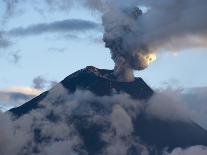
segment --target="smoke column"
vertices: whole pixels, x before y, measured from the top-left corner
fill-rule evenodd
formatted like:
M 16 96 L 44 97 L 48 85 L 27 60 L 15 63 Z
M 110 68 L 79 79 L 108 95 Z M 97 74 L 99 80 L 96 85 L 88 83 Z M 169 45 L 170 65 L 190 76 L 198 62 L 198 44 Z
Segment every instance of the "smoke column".
M 134 7 L 133 8 L 129 7 L 128 8 L 124 8 L 118 11 L 118 15 L 112 18 L 109 16 L 113 13 L 107 13 L 103 15 L 103 25 L 105 29 L 105 31 L 103 39 L 105 43 L 106 47 L 110 48 L 110 49 L 112 56 L 113 61 L 114 60 L 115 64 L 114 73 L 118 80 L 123 81 L 133 81 L 134 77 L 133 74 L 133 70 L 142 70 L 148 67 L 149 63 L 153 60 L 152 55 L 150 51 L 146 45 L 140 39 L 142 36 L 142 32 L 136 26 L 139 19 L 143 15 L 142 11 L 138 8 Z

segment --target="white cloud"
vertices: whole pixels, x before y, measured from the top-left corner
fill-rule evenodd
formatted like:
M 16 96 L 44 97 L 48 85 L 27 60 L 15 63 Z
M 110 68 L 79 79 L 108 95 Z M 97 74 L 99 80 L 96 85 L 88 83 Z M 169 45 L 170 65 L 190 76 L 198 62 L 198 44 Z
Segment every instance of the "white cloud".
M 146 108 L 146 112 L 149 116 L 156 117 L 163 120 L 167 120 L 184 121 L 190 121 L 192 116 L 192 112 L 186 107 L 183 100 L 182 101 L 180 94 L 181 96 L 182 92 L 178 90 L 177 91 L 175 90 L 166 89 L 159 92 L 155 92 L 157 93 L 149 100 L 147 110 Z
M 174 149 L 171 153 L 167 153 L 164 155 L 207 155 L 207 147 L 201 146 L 193 146 L 185 149 L 179 148 Z

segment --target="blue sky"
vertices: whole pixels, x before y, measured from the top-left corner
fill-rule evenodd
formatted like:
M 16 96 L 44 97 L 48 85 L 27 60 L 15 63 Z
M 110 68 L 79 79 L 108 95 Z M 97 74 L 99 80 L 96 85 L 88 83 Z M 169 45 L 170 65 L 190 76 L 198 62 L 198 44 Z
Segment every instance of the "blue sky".
M 113 69 L 114 64 L 111 58 L 109 50 L 104 47 L 104 43 L 100 41 L 102 36 L 101 27 L 96 30 L 91 30 L 76 32 L 69 31 L 59 32 L 51 32 L 34 35 L 16 36 L 9 36 L 10 41 L 12 41 L 13 45 L 7 48 L 0 49 L 0 64 L 1 68 L 0 83 L 0 89 L 4 89 L 8 87 L 16 86 L 23 87 L 33 87 L 33 78 L 40 76 L 49 81 L 59 81 L 79 69 L 83 68 L 88 65 L 92 65 L 100 68 Z M 187 50 L 184 50 L 178 54 L 174 54 L 170 51 L 163 51 L 157 55 L 157 60 L 153 63 L 146 70 L 139 72 L 135 71 L 135 75 L 141 77 L 153 88 L 157 88 L 164 87 L 169 85 L 173 87 L 183 87 L 187 88 L 192 87 L 202 87 L 207 86 L 207 74 L 205 70 L 207 65 L 205 49 L 191 49 Z M 58 21 L 74 19 L 80 19 L 97 23 L 101 22 L 99 13 L 94 12 L 90 12 L 83 8 L 76 6 L 65 12 L 45 12 L 41 14 L 33 10 L 28 6 L 24 14 L 16 12 L 17 14 L 7 19 L 6 23 L 1 25 L 1 31 L 9 31 L 19 27 L 26 28 L 32 25 L 42 23 L 50 23 Z M 18 60 L 14 59 L 19 56 Z M 43 88 L 46 89 L 50 86 Z

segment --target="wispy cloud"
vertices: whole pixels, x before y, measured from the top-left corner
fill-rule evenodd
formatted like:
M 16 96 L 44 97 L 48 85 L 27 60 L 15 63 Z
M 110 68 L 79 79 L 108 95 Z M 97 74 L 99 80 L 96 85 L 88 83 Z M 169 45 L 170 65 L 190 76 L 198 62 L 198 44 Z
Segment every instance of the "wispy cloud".
M 19 62 L 21 58 L 20 51 L 21 50 L 16 50 L 12 51 L 6 53 L 9 53 L 7 55 L 9 62 L 13 63 L 14 64 L 20 63 Z
M 3 36 L 3 32 L 0 32 L 0 48 L 4 48 L 8 47 L 12 44 L 8 39 Z
M 34 77 L 33 82 L 34 88 L 39 89 L 43 89 L 44 88 L 47 81 L 41 76 L 39 76 L 35 78 Z
M 33 87 L 37 90 L 44 90 L 49 88 L 49 89 L 56 85 L 58 83 L 55 81 L 46 79 L 46 78 L 41 75 L 38 76 L 33 79 Z
M 93 30 L 98 30 L 99 26 L 99 24 L 91 21 L 78 19 L 65 19 L 67 20 L 56 21 L 49 23 L 42 23 L 31 25 L 27 27 L 18 27 L 10 30 L 6 32 L 4 32 L 5 34 L 13 36 L 23 36 L 38 35 L 46 33 L 59 32 L 83 32 Z
M 47 48 L 49 49 L 47 50 L 51 52 L 62 53 L 66 51 L 66 48 L 62 48 L 50 47 L 52 48 Z

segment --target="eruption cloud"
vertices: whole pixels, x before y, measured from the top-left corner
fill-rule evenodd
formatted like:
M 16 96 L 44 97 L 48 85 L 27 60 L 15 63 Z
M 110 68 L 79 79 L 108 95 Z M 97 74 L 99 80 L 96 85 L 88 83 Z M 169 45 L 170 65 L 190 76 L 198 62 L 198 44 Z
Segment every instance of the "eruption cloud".
M 106 47 L 110 48 L 110 49 L 112 56 L 113 61 L 114 60 L 115 64 L 114 73 L 118 80 L 123 81 L 133 81 L 134 77 L 133 74 L 133 70 L 142 70 L 148 67 L 149 64 L 153 59 L 154 61 L 155 55 L 152 60 L 152 58 L 153 54 L 144 43 L 140 40 L 142 33 L 138 28 L 140 28 L 136 26 L 139 19 L 143 14 L 141 10 L 140 9 L 135 7 L 133 8 L 129 7 L 131 8 L 123 8 L 125 9 L 119 11 L 117 17 L 113 18 L 109 15 L 113 13 L 107 13 L 103 15 L 103 25 L 105 29 L 105 31 L 103 39 L 105 43 Z
M 115 74 L 120 81 L 129 81 L 133 80 L 133 70 L 142 70 L 148 67 L 151 62 L 156 59 L 155 53 L 162 51 L 181 51 L 182 49 L 191 48 L 206 47 L 207 26 L 207 22 L 205 15 L 207 12 L 207 1 L 203 0 L 193 1 L 195 0 L 156 0 L 158 1 L 150 0 L 136 0 L 127 2 L 123 1 L 113 0 L 110 4 L 108 0 L 102 1 L 101 0 L 95 5 L 93 0 L 89 1 L 92 7 L 96 6 L 96 9 L 101 10 L 103 13 L 102 22 L 105 30 L 103 39 L 106 45 L 110 49 L 115 65 Z M 143 6 L 148 9 L 145 13 L 139 9 L 139 6 Z

